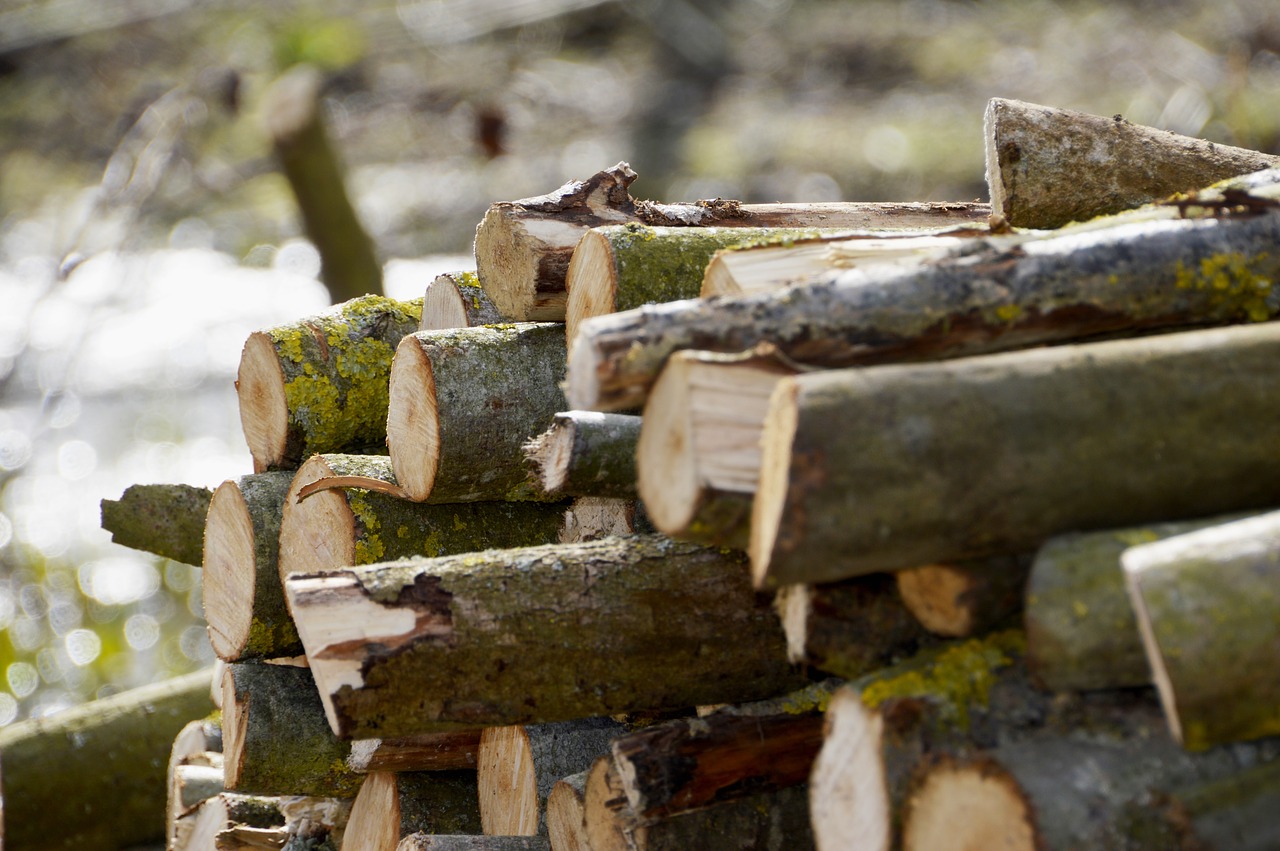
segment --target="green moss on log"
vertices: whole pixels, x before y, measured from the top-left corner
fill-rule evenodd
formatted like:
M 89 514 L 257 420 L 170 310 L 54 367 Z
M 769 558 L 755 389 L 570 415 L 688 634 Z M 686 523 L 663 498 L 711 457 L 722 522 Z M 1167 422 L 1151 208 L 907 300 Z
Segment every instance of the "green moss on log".
M 206 488 L 180 484 L 155 484 L 151 485 L 132 485 L 126 489 L 120 500 L 101 500 L 101 526 L 111 533 L 113 542 L 195 566 L 202 563 L 205 518 L 213 492 Z

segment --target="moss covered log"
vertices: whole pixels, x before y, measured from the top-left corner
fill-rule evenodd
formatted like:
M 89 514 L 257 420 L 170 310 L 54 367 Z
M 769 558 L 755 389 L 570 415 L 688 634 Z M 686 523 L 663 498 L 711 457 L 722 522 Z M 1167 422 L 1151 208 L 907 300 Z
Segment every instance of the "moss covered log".
M 673 302 L 586 320 L 579 329 L 568 366 L 566 392 L 570 409 L 623 410 L 640 407 L 670 353 L 684 348 L 739 353 L 767 341 L 793 362 L 826 368 L 909 360 L 918 361 L 997 351 L 1094 336 L 1269 319 L 1280 309 L 1275 287 L 1280 278 L 1280 255 L 1273 248 L 1280 236 L 1280 206 L 1269 206 L 1279 194 L 1280 171 L 1269 171 L 1202 194 L 1194 207 L 1156 206 L 1048 234 L 1020 234 L 969 239 L 948 256 L 915 268 L 874 267 L 829 273 L 806 285 L 726 299 Z M 1251 209 L 1226 197 L 1256 198 L 1260 214 L 1234 215 Z
M 211 669 L 79 705 L 48 717 L 18 722 L 0 730 L 0 795 L 3 801 L 3 844 L 8 850 L 113 848 L 164 839 L 166 826 L 166 767 L 175 738 L 189 722 L 209 715 L 213 708 L 210 697 Z
M 481 826 L 477 795 L 477 776 L 474 770 L 424 772 L 373 772 L 366 777 L 355 800 L 344 835 L 344 846 L 365 851 L 395 851 L 403 837 L 419 832 L 451 835 L 480 833 Z
M 1133 547 L 1122 555 L 1125 578 L 1150 666 L 1173 736 L 1191 750 L 1280 734 L 1280 682 L 1275 675 L 1277 654 L 1280 649 L 1280 512 L 1272 512 Z
M 530 440 L 523 451 L 533 468 L 533 478 L 548 495 L 592 496 L 631 499 L 636 497 L 636 448 L 641 428 L 640 417 L 624 414 L 607 414 L 591 411 L 569 411 L 556 413 L 548 430 Z
M 478 278 L 474 272 L 457 272 L 439 275 L 427 285 L 423 300 L 422 319 L 418 329 L 423 331 L 467 327 L 490 324 L 501 324 L 504 320 L 488 295 L 479 284 Z
M 636 711 L 748 700 L 788 690 L 803 676 L 787 662 L 781 627 L 767 600 L 752 593 L 741 556 L 650 536 L 605 539 L 578 544 L 498 550 L 434 559 L 405 560 L 322 574 L 290 576 L 285 587 L 332 724 L 340 736 L 396 735 L 454 728 L 537 723 Z
M 127 487 L 119 500 L 102 499 L 101 504 L 101 527 L 111 533 L 112 542 L 192 565 L 200 565 L 202 561 L 204 520 L 213 494 L 208 488 L 179 484 L 138 484 Z
M 873 571 L 1031 551 L 1053 534 L 1262 508 L 1280 503 L 1280 460 L 1269 448 L 1280 436 L 1280 425 L 1273 416 L 1275 382 L 1280 379 L 1280 324 L 1266 323 L 983 356 L 923 365 L 895 365 L 807 374 L 780 380 L 766 423 L 760 483 L 753 506 L 751 552 L 755 579 L 762 585 L 826 581 Z
M 405 335 L 416 331 L 421 320 L 422 300 L 404 302 L 378 296 L 364 296 L 344 303 L 323 314 L 251 334 L 243 350 L 236 383 L 243 431 L 254 460 L 255 472 L 295 468 L 312 454 L 331 452 L 385 452 L 389 376 L 395 347 Z

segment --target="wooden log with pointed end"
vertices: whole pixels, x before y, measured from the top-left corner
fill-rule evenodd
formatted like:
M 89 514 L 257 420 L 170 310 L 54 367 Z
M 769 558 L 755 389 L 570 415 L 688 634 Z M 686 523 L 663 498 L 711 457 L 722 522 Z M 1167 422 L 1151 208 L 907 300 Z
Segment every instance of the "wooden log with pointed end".
M 476 791 L 476 772 L 472 770 L 427 772 L 374 772 L 367 775 L 355 799 L 344 835 L 345 846 L 366 851 L 395 851 L 402 839 L 417 832 L 452 835 L 479 833 L 480 819 Z
M 1273 283 L 1280 278 L 1280 260 L 1273 248 L 1280 237 L 1279 169 L 1236 181 L 1229 188 L 1203 193 L 1184 220 L 1175 206 L 1157 206 L 1048 234 L 1022 234 L 965 239 L 955 253 L 912 269 L 875 267 L 830 273 L 807 285 L 733 298 L 674 302 L 590 319 L 581 324 L 569 362 L 565 390 L 569 408 L 614 411 L 640 407 L 670 354 L 682 348 L 737 353 L 767 341 L 792 361 L 815 367 L 833 368 L 893 361 L 919 361 L 997 351 L 1096 336 L 1267 319 L 1277 314 Z M 1242 192 L 1261 214 L 1234 215 L 1252 208 L 1226 199 Z
M 278 469 L 293 469 L 313 454 L 358 451 L 385 451 L 388 383 L 394 349 L 405 335 L 415 332 L 421 320 L 421 300 L 404 302 L 379 296 L 364 296 L 344 303 L 323 314 L 249 335 L 243 350 L 236 383 L 242 428 L 258 473 Z
M 346 761 L 349 768 L 359 773 L 384 772 L 437 771 L 456 769 L 476 769 L 481 730 L 459 731 L 383 739 L 362 739 L 353 741 Z
M 1232 177 L 1280 165 L 1279 156 L 1218 144 L 1128 122 L 1119 115 L 1106 117 L 994 97 L 987 105 L 984 122 L 987 180 L 993 212 L 1015 227 L 1052 228 L 1126 210 L 1179 193 L 1188 193 Z
M 199 565 L 202 559 L 204 519 L 213 493 L 206 488 L 180 484 L 135 485 L 127 487 L 119 500 L 101 499 L 101 527 L 111 533 L 112 542 L 192 565 Z
M 1126 582 L 1149 663 L 1173 736 L 1188 749 L 1201 750 L 1215 745 L 1280 735 L 1280 684 L 1273 674 L 1280 645 L 1280 512 L 1273 512 L 1130 548 L 1122 557 Z
M 555 414 L 565 408 L 559 382 L 564 375 L 565 349 L 562 329 L 555 323 L 523 323 L 423 332 L 405 338 L 396 351 L 389 382 L 391 402 L 387 422 L 387 442 L 396 476 L 408 497 L 417 501 L 450 502 L 538 499 L 542 494 L 529 482 L 523 447 L 529 440 L 546 430 Z
M 591 411 L 568 411 L 555 414 L 549 429 L 530 440 L 523 451 L 534 470 L 533 477 L 543 491 L 550 495 L 592 496 L 634 499 L 636 495 L 636 445 L 639 439 L 641 422 L 638 416 L 623 414 L 607 414 Z
M 276 471 L 225 481 L 213 494 L 205 521 L 202 584 L 205 617 L 212 646 L 219 658 L 231 662 L 251 659 L 301 655 L 302 645 L 286 609 L 278 568 L 280 527 L 286 495 L 294 475 L 289 471 Z
M 285 588 L 334 731 L 345 737 L 396 735 L 479 726 L 502 726 L 751 699 L 787 690 L 802 676 L 787 663 L 780 625 L 768 602 L 751 593 L 745 565 L 736 553 L 712 550 L 651 535 L 606 539 L 578 544 L 497 550 L 451 557 L 407 560 L 320 574 L 289 576 Z
M 898 592 L 907 608 L 925 628 L 935 635 L 951 638 L 965 638 L 995 629 L 1022 611 L 1030 558 L 1023 556 L 994 556 L 987 559 L 946 564 L 932 564 L 898 571 L 894 574 Z
M 501 324 L 504 320 L 489 296 L 479 284 L 478 278 L 474 272 L 458 272 L 438 275 L 425 289 L 420 331 L 468 327 L 490 324 Z
M 538 836 L 494 836 L 472 835 L 435 835 L 424 833 L 416 833 L 405 837 L 396 847 L 396 851 L 550 851 L 554 848 L 546 838 Z
M 1059 535 L 1050 539 L 1035 553 L 1027 583 L 1024 616 L 1027 639 L 1027 666 L 1039 685 L 1054 691 L 1076 691 L 1145 686 L 1153 682 L 1132 606 L 1125 587 L 1121 556 L 1128 548 L 1243 518 L 1244 514 L 1232 514 L 1210 518 Z
M 1280 378 L 1280 325 L 1268 323 L 985 356 L 923 365 L 893 365 L 803 375 L 780 380 L 765 427 L 760 484 L 753 504 L 751 554 L 757 586 L 826 581 L 868 572 L 1006 553 L 1029 552 L 1053 534 L 1263 507 L 1280 503 L 1280 458 L 1264 449 L 1280 432 L 1271 414 L 1273 383 Z
M 17 722 L 0 730 L 0 795 L 3 801 L 2 842 L 9 849 L 56 847 L 112 848 L 163 839 L 166 829 L 166 764 L 176 737 L 189 722 L 210 714 L 210 669 L 75 706 L 48 717 Z
M 655 529 L 638 501 L 611 497 L 577 497 L 565 511 L 564 521 L 558 540 L 562 543 L 573 543 L 589 541 L 612 536 L 653 533 Z
M 586 784 L 590 769 L 561 779 L 556 782 L 547 800 L 546 816 L 550 846 L 555 851 L 592 851 L 586 832 L 584 809 Z
M 548 799 L 555 784 L 562 778 L 587 770 L 598 756 L 609 752 L 610 742 L 626 730 L 621 724 L 611 718 L 588 718 L 560 722 L 487 728 L 481 734 L 478 773 L 480 817 L 484 833 L 490 835 L 548 835 Z

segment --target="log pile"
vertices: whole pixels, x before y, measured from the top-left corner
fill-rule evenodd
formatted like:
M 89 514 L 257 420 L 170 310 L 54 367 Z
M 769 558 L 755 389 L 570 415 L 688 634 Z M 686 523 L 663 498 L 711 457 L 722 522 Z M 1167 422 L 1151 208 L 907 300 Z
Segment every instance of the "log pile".
M 625 849 L 1273 848 L 1278 840 L 1270 803 L 1280 794 L 1280 595 L 1280 514 L 1280 425 L 1280 251 L 1280 170 L 1243 174 L 1270 163 L 1096 118 L 997 100 L 988 108 L 988 168 L 994 205 L 662 205 L 632 200 L 625 163 L 541 197 L 495 205 L 477 230 L 475 271 L 432 280 L 422 304 L 362 301 L 249 339 L 239 397 L 256 471 L 226 483 L 209 498 L 202 552 L 209 633 L 219 658 L 220 735 L 198 724 L 172 747 L 167 836 L 173 850 L 256 847 Z M 1074 197 L 1053 208 L 1064 168 L 1078 184 L 1136 183 L 1124 158 L 1085 168 L 1029 132 L 1029 114 L 1044 138 L 1139 145 L 1166 166 L 1118 211 Z M 1226 174 L 1189 165 L 1204 150 Z M 7 794 L 10 751 L 0 742 Z

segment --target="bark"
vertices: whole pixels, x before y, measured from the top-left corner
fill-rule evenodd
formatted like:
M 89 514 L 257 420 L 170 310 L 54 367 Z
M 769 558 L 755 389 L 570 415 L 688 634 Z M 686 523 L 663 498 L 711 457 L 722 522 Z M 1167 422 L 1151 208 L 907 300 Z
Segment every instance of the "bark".
M 1268 507 L 1280 502 L 1280 463 L 1266 447 L 1280 436 L 1270 413 L 1280 354 L 1280 326 L 1268 323 L 978 357 L 925 365 L 898 365 L 804 375 L 780 381 L 766 425 L 760 484 L 753 507 L 751 553 L 758 586 L 831 580 L 867 572 L 1030 551 L 1054 534 Z
M 112 542 L 192 565 L 200 565 L 202 560 L 204 519 L 213 493 L 207 488 L 178 484 L 134 485 L 126 488 L 119 500 L 102 499 L 101 504 L 101 522 L 103 529 L 112 533 Z
M 1242 518 L 1237 514 L 1173 523 L 1161 523 L 1084 533 L 1069 533 L 1051 538 L 1036 552 L 1028 579 L 1024 617 L 1027 639 L 1027 664 L 1038 684 L 1055 692 L 1145 686 L 1153 682 L 1132 605 L 1126 592 L 1121 557 L 1128 548 Z
M 18 722 L 0 730 L 0 796 L 3 800 L 3 840 L 5 849 L 115 848 L 164 838 L 166 827 L 166 764 L 175 738 L 188 722 L 209 714 L 212 709 L 209 696 L 211 671 L 204 671 L 143 687 L 67 709 L 49 717 Z
M 428 284 L 425 291 L 420 331 L 459 328 L 502 323 L 504 319 L 480 284 L 475 272 L 458 272 L 439 275 Z
M 203 601 L 210 641 L 219 658 L 231 662 L 252 659 L 300 655 L 303 648 L 287 612 L 279 576 L 279 538 L 285 499 L 294 474 L 282 471 L 243 477 L 237 481 L 225 481 L 213 494 L 204 525 L 205 549 L 202 574 Z
M 931 564 L 895 572 L 898 592 L 907 608 L 925 628 L 936 635 L 952 638 L 962 638 L 985 633 L 1005 623 L 1022 611 L 1031 558 L 1015 556 L 999 556 L 983 560 L 946 564 Z
M 403 838 L 418 832 L 450 835 L 479 833 L 480 815 L 477 802 L 475 770 L 437 772 L 375 772 L 367 775 L 354 802 L 344 836 L 346 846 L 364 851 L 394 851 Z
M 299 64 L 275 81 L 266 93 L 266 127 L 282 171 L 295 196 L 307 235 L 322 257 L 321 277 L 334 304 L 367 294 L 382 294 L 382 271 L 371 239 L 362 226 L 346 190 L 342 167 L 324 126 L 321 105 L 322 76 L 314 67 Z
M 387 441 L 397 478 L 412 500 L 450 502 L 537 499 L 539 493 L 529 480 L 523 446 L 549 426 L 556 412 L 566 408 L 559 382 L 564 375 L 565 352 L 562 328 L 552 323 L 525 323 L 417 333 L 405 339 L 397 350 L 390 376 L 390 406 L 387 422 Z
M 534 836 L 482 836 L 460 835 L 433 835 L 422 833 L 417 833 L 406 837 L 396 847 L 397 851 L 549 851 L 552 847 L 545 838 Z
M 593 851 L 587 837 L 584 814 L 584 798 L 587 779 L 590 769 L 560 779 L 556 782 L 547 800 L 546 816 L 550 846 L 557 851 Z
M 1280 683 L 1273 674 L 1280 649 L 1280 512 L 1273 512 L 1131 548 L 1122 556 L 1125 578 L 1148 660 L 1173 736 L 1191 750 L 1280 734 Z
M 549 429 L 533 438 L 524 448 L 526 458 L 533 467 L 533 478 L 547 495 L 593 496 L 632 499 L 636 497 L 636 447 L 640 432 L 640 418 L 633 415 L 600 413 L 592 411 L 569 411 L 555 414 Z
M 284 816 L 280 809 L 278 799 L 259 796 L 250 796 L 226 792 L 221 792 L 201 802 L 182 817 L 179 833 L 168 846 L 172 851 L 204 851 L 215 848 L 221 849 L 228 846 L 231 835 L 251 833 L 276 836 L 287 835 Z M 229 847 L 255 847 L 238 843 Z
M 334 730 L 341 736 L 397 735 L 466 727 L 522 724 L 749 699 L 786 690 L 800 677 L 786 661 L 781 629 L 767 601 L 751 593 L 745 566 L 737 554 L 672 542 L 660 536 L 634 536 L 578 544 L 499 550 L 435 559 L 418 559 L 288 578 L 286 591 Z
M 1277 312 L 1272 283 L 1280 277 L 1280 258 L 1272 248 L 1280 237 L 1280 213 L 1270 206 L 1280 170 L 1237 181 L 1229 192 L 1242 192 L 1268 212 L 1250 216 L 1248 202 L 1214 208 L 1224 192 L 1206 193 L 1181 219 L 1175 206 L 1157 206 L 1048 234 L 1022 234 L 967 239 L 956 252 L 913 269 L 875 267 L 830 273 L 807 285 L 734 298 L 672 302 L 587 320 L 579 329 L 568 366 L 565 392 L 572 409 L 624 410 L 640 406 L 670 353 L 684 348 L 740 353 L 767 341 L 793 362 L 828 368 L 907 360 L 916 361 L 997 351 L 1100 335 L 1267 319 Z
M 384 739 L 365 739 L 353 741 L 346 762 L 351 770 L 362 773 L 383 772 L 436 771 L 475 768 L 480 741 L 480 730 L 463 731 Z
M 1050 228 L 1118 212 L 1179 193 L 1194 191 L 1228 178 L 1280 165 L 1280 157 L 1184 136 L 1128 122 L 1118 115 L 1111 118 L 993 97 L 986 108 L 984 129 L 987 177 L 993 212 L 1017 227 Z
M 481 824 L 486 835 L 548 836 L 548 798 L 559 779 L 588 770 L 595 758 L 608 752 L 611 740 L 625 731 L 621 724 L 609 718 L 588 718 L 553 723 L 486 728 L 481 735 L 478 775 Z
M 356 451 L 385 453 L 388 383 L 394 349 L 404 336 L 414 332 L 421 320 L 421 301 L 404 302 L 378 296 L 366 296 L 348 301 L 322 314 L 249 335 L 243 351 L 236 384 L 243 432 L 254 460 L 255 472 L 295 468 L 313 454 Z
M 565 511 L 563 525 L 558 539 L 560 543 L 577 543 L 595 540 L 606 537 L 656 532 L 639 501 L 605 497 L 577 497 Z

